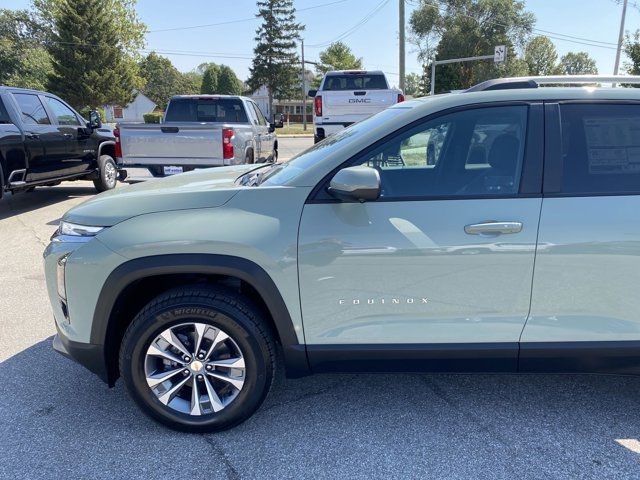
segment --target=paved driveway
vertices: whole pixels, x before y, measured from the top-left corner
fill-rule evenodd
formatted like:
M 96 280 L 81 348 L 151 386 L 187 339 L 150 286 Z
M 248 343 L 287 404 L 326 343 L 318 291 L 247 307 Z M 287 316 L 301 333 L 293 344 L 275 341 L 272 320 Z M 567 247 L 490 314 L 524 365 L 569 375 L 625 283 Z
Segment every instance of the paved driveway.
M 279 379 L 268 400 L 253 418 L 233 430 L 215 435 L 192 435 L 172 432 L 141 415 L 120 384 L 110 390 L 89 372 L 51 351 L 51 336 L 54 331 L 42 274 L 41 253 L 63 212 L 95 193 L 89 182 L 76 182 L 0 200 L 0 243 L 3 258 L 0 275 L 0 478 L 90 478 L 94 479 L 145 478 L 230 478 L 454 478 L 553 479 L 557 478 L 632 479 L 640 478 L 640 378 L 611 376 L 323 375 L 296 380 Z

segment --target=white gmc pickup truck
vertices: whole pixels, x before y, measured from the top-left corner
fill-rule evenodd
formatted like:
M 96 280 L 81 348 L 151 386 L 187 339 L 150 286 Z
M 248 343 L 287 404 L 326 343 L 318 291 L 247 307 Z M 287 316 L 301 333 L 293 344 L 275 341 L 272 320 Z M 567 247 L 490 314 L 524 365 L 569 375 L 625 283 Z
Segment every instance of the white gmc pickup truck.
M 382 71 L 368 71 L 344 70 L 342 71 L 330 71 L 325 74 L 318 90 L 309 90 L 308 95 L 314 99 L 313 119 L 314 127 L 314 142 L 316 143 L 352 124 L 363 120 L 397 103 L 404 101 L 402 90 L 389 88 L 387 80 Z

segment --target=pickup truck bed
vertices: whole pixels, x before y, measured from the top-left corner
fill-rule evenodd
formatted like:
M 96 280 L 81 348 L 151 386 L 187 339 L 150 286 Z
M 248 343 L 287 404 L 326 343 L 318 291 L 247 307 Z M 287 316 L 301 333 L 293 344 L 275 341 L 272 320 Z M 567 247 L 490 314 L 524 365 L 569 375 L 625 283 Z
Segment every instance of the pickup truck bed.
M 236 164 L 275 161 L 277 157 L 277 141 L 274 131 L 279 125 L 269 124 L 254 102 L 246 97 L 215 95 L 177 96 L 169 101 L 163 124 L 119 123 L 116 130 L 118 164 L 124 167 L 145 167 L 155 176 L 163 176 L 194 169 Z

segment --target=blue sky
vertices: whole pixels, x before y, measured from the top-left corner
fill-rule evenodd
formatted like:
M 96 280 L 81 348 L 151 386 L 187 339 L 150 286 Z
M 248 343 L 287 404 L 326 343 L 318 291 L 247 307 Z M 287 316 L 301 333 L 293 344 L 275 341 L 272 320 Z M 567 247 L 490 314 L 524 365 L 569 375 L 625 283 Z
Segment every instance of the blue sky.
M 252 19 L 257 10 L 254 0 L 138 0 L 137 10 L 142 19 L 148 26 L 147 49 L 157 51 L 170 58 L 180 70 L 187 71 L 206 61 L 229 64 L 244 80 L 248 75 L 254 43 L 254 32 L 260 21 Z M 612 74 L 615 55 L 615 44 L 618 35 L 621 7 L 615 0 L 526 0 L 526 6 L 537 18 L 536 28 L 552 36 L 560 34 L 608 43 L 605 48 L 580 44 L 556 38 L 552 39 L 560 55 L 570 51 L 586 51 L 596 59 L 600 74 Z M 327 44 L 351 29 L 384 1 L 382 0 L 295 0 L 299 21 L 306 26 L 305 37 L 307 59 L 316 60 L 321 47 L 313 46 Z M 388 0 L 369 20 L 343 39 L 357 56 L 363 57 L 365 68 L 380 69 L 387 72 L 391 83 L 397 83 L 398 61 L 398 0 Z M 640 7 L 630 6 L 627 16 L 626 30 L 640 29 Z M 407 72 L 420 72 L 420 66 L 412 47 L 407 45 Z M 4 7 L 27 8 L 31 0 L 3 0 Z M 169 29 L 235 21 L 237 22 L 214 26 L 176 30 Z M 407 1 L 407 20 L 412 10 L 415 0 Z M 326 7 L 312 8 L 328 3 L 334 3 Z M 640 5 L 640 1 L 630 0 L 632 4 Z

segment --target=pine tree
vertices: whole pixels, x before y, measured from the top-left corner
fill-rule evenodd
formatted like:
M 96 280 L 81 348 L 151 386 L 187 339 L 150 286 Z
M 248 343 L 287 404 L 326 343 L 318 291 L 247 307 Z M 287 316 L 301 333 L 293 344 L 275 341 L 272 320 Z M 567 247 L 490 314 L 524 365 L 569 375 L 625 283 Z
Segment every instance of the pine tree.
M 259 11 L 257 16 L 263 19 L 262 25 L 257 29 L 255 39 L 257 44 L 254 50 L 254 57 L 248 82 L 251 89 L 258 90 L 263 84 L 267 87 L 269 98 L 269 111 L 273 113 L 273 98 L 290 98 L 298 88 L 300 80 L 300 71 L 299 60 L 296 50 L 296 41 L 300 39 L 300 33 L 305 27 L 295 22 L 295 11 L 292 0 L 257 0 Z
M 242 95 L 242 82 L 238 78 L 235 73 L 230 67 L 225 65 L 220 65 L 220 73 L 218 79 L 218 93 L 228 95 Z
M 77 108 L 88 106 L 92 108 L 111 103 L 125 105 L 132 100 L 137 78 L 137 64 L 127 55 L 119 41 L 116 10 L 109 8 L 109 3 L 99 0 L 62 0 L 53 20 L 53 40 L 48 48 L 52 58 L 53 73 L 49 76 L 49 89 L 64 98 Z
M 218 93 L 218 79 L 220 72 L 220 67 L 217 65 L 212 63 L 209 64 L 204 72 L 202 81 L 201 92 L 203 94 L 214 94 Z

